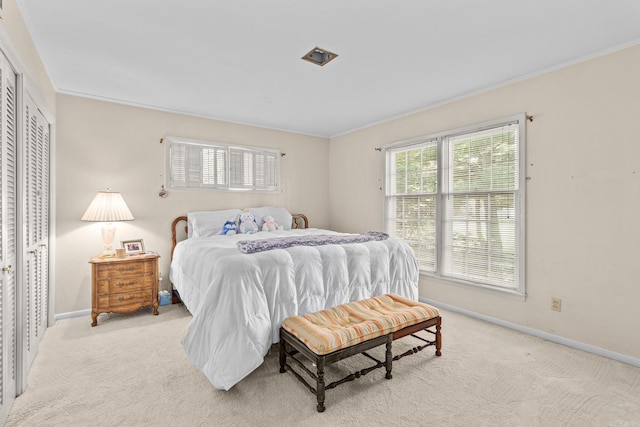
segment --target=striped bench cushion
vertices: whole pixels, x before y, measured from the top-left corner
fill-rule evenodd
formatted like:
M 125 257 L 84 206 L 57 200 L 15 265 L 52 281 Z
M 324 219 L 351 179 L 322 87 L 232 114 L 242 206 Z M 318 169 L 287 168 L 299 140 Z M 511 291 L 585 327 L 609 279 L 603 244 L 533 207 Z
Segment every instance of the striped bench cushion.
M 289 317 L 283 323 L 282 328 L 294 335 L 316 354 L 323 355 L 372 339 L 439 316 L 439 312 L 435 307 L 392 294 L 387 294 L 382 296 L 374 297 L 360 301 L 343 304 L 332 308 L 309 314 Z

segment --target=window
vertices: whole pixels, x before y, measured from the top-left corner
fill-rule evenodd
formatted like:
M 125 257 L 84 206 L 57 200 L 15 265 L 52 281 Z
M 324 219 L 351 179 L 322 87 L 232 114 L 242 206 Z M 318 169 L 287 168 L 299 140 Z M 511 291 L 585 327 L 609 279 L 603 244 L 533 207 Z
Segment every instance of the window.
M 219 190 L 276 192 L 280 190 L 280 152 L 276 150 L 229 145 L 212 142 L 172 137 L 167 137 L 162 140 L 165 144 L 166 188 L 176 190 Z
M 524 295 L 524 177 L 520 170 L 524 168 L 524 114 L 519 116 L 385 146 L 385 206 L 386 230 L 390 234 L 404 239 L 414 248 L 421 272 L 437 277 Z

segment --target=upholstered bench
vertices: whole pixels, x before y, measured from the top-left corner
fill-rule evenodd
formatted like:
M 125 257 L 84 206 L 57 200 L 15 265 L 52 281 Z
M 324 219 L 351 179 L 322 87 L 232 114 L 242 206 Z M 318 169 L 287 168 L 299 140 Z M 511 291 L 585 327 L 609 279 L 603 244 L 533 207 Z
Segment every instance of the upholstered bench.
M 313 393 L 317 396 L 317 412 L 324 412 L 325 391 L 343 383 L 360 377 L 377 368 L 385 366 L 387 379 L 392 379 L 392 362 L 410 354 L 416 353 L 429 346 L 435 345 L 437 357 L 441 355 L 441 318 L 437 309 L 429 305 L 391 294 L 381 296 L 344 304 L 319 312 L 286 318 L 280 329 L 280 372 L 284 373 L 287 368 Z M 324 370 L 327 365 L 360 353 L 373 360 L 377 364 L 351 374 L 340 380 L 325 385 Z M 426 343 L 394 357 L 392 353 L 392 341 L 410 334 Z M 365 352 L 382 344 L 386 345 L 385 361 L 380 361 Z M 287 361 L 287 356 L 316 381 L 315 387 L 297 373 Z M 299 352 L 316 366 L 316 373 L 308 369 L 301 360 L 296 357 Z M 435 335 L 434 339 L 429 340 L 414 334 L 423 330 Z M 435 331 L 428 329 L 435 326 Z

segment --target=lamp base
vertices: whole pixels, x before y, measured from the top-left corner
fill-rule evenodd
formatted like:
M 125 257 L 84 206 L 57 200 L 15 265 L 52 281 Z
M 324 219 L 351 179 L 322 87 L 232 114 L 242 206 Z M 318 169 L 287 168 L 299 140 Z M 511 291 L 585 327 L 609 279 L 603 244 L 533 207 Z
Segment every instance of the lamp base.
M 109 250 L 105 250 L 104 252 L 99 255 L 98 256 L 99 259 L 102 259 L 115 258 L 115 252 Z
M 97 257 L 101 259 L 111 258 L 115 257 L 115 252 L 112 248 L 112 244 L 114 237 L 116 229 L 114 223 L 104 223 L 102 227 L 102 235 L 104 247 L 104 251 Z

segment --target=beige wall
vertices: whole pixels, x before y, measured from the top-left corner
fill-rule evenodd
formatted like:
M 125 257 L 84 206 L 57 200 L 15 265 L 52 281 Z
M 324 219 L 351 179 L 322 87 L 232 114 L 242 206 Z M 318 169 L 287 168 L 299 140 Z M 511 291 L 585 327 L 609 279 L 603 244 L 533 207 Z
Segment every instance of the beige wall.
M 135 217 L 134 221 L 117 224 L 115 241 L 143 238 L 146 249 L 158 252 L 161 256 L 161 272 L 165 279 L 160 287 L 169 289 L 168 277 L 170 254 L 170 224 L 175 217 L 193 210 L 207 210 L 264 206 L 284 206 L 291 211 L 307 214 L 312 227 L 329 227 L 328 162 L 328 140 L 314 137 L 204 119 L 65 95 L 58 95 L 57 156 L 56 195 L 57 199 L 56 280 L 55 313 L 65 313 L 90 308 L 90 274 L 89 259 L 103 250 L 99 224 L 83 222 L 79 220 L 96 192 L 110 187 L 115 191 L 120 191 Z M 283 191 L 279 194 L 212 192 L 173 192 L 165 199 L 158 198 L 158 193 L 163 182 L 164 149 L 159 139 L 167 135 L 178 136 L 278 149 L 286 153 L 281 162 Z
M 55 91 L 29 33 L 22 17 L 13 0 L 3 0 L 2 5 L 2 19 L 0 19 L 0 32 L 3 44 L 2 48 L 19 72 L 25 76 L 25 86 L 36 99 L 50 120 L 55 116 Z
M 634 357 L 640 357 L 640 346 L 636 326 L 640 321 L 640 281 L 637 271 L 640 241 L 640 118 L 640 44 L 636 46 L 359 131 L 332 139 L 330 143 L 330 163 L 331 225 L 338 230 L 365 231 L 383 226 L 382 177 L 382 155 L 373 149 L 384 144 L 523 112 L 534 116 L 534 121 L 527 124 L 527 182 L 526 300 L 423 277 L 420 282 L 420 296 Z M 562 313 L 549 311 L 551 296 L 562 297 Z

